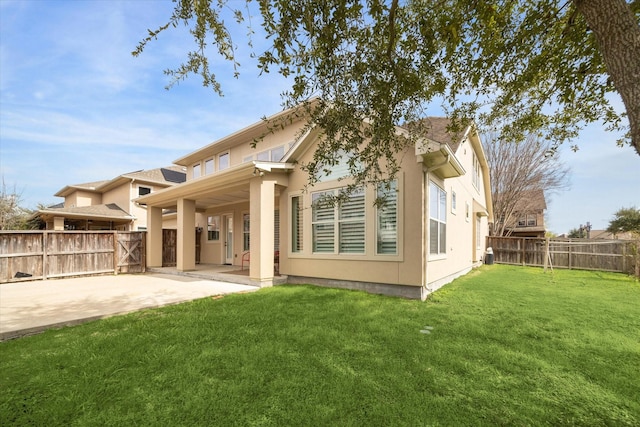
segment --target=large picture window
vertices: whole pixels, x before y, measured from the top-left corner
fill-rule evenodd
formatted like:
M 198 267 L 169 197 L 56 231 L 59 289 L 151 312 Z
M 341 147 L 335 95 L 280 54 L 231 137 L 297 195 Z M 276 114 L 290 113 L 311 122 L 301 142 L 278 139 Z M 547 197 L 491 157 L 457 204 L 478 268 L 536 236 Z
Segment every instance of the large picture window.
M 446 203 L 447 197 L 446 192 L 434 183 L 431 181 L 429 194 L 430 202 L 429 207 L 430 225 L 429 241 L 430 253 L 432 255 L 446 254 Z
M 397 192 L 397 185 L 396 181 L 391 181 L 388 186 L 382 185 L 378 186 L 377 196 L 381 203 L 377 208 L 377 245 L 376 250 L 377 254 L 397 254 L 397 242 L 398 238 L 397 227 L 397 216 L 398 208 L 397 203 L 398 199 Z
M 313 252 L 322 253 L 365 253 L 365 194 L 363 189 L 357 189 L 344 200 L 338 203 L 330 203 L 331 198 L 338 195 L 336 191 L 318 192 L 312 195 L 313 208 L 312 213 Z

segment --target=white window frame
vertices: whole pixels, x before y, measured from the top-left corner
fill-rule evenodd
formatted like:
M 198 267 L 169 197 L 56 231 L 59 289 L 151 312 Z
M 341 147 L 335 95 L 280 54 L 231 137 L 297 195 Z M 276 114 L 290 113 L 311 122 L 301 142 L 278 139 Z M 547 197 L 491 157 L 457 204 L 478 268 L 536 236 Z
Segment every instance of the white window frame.
M 230 154 L 229 150 L 224 152 L 220 153 L 217 155 L 218 161 L 218 171 L 226 170 L 226 169 L 230 168 L 231 164 L 230 159 Z M 222 161 L 223 158 L 226 158 L 226 165 L 223 165 L 221 161 Z
M 327 255 L 331 254 L 362 255 L 366 254 L 366 192 L 362 187 L 350 194 L 348 200 L 342 203 L 336 203 L 332 205 L 324 205 L 322 201 L 323 197 L 337 196 L 339 189 L 320 191 L 312 193 L 312 252 L 316 254 Z M 331 244 L 331 250 L 319 250 L 317 238 L 320 232 L 333 240 Z M 349 240 L 342 238 L 350 231 L 356 233 L 361 233 L 362 237 L 361 243 L 354 240 L 351 244 Z M 347 250 L 349 244 L 361 246 L 361 250 Z M 327 247 L 330 240 L 326 240 Z M 362 231 L 357 231 L 360 226 Z
M 398 255 L 399 241 L 399 226 L 398 222 L 399 214 L 399 206 L 398 201 L 399 197 L 397 180 L 389 183 L 390 189 L 384 188 L 384 185 L 379 185 L 377 189 L 377 198 L 383 198 L 383 205 L 376 208 L 376 240 L 375 255 Z M 384 245 L 389 243 L 393 239 L 394 248 L 394 252 L 384 252 Z M 391 220 L 385 216 L 385 211 L 389 212 L 394 218 Z
M 204 167 L 203 169 L 204 175 L 208 175 L 214 173 L 215 171 L 215 159 L 213 158 L 209 158 L 204 161 Z
M 447 209 L 446 204 L 447 198 L 446 191 L 439 185 L 433 181 L 430 181 L 429 200 L 429 259 L 445 258 L 447 254 L 446 246 L 447 244 Z M 435 228 L 436 249 L 434 251 L 432 243 L 434 238 L 434 224 Z
M 221 215 L 218 214 L 214 215 L 207 215 L 207 242 L 220 242 L 221 220 Z M 217 218 L 217 222 L 213 221 L 214 218 Z M 217 238 L 216 234 L 210 234 L 217 232 Z

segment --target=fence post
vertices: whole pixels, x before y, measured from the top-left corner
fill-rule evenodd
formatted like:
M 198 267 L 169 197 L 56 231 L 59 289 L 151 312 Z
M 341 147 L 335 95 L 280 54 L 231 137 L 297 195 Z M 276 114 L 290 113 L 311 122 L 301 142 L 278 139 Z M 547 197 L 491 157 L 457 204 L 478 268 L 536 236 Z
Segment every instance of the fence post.
M 118 231 L 114 229 L 113 234 L 113 246 L 114 250 L 113 257 L 113 261 L 114 275 L 118 275 L 118 257 L 119 259 L 118 250 Z
M 41 241 L 43 251 L 42 274 L 43 281 L 47 279 L 46 275 L 47 269 L 48 264 L 47 266 L 48 257 L 47 253 L 48 237 L 48 231 L 44 230 L 42 234 L 42 243 Z

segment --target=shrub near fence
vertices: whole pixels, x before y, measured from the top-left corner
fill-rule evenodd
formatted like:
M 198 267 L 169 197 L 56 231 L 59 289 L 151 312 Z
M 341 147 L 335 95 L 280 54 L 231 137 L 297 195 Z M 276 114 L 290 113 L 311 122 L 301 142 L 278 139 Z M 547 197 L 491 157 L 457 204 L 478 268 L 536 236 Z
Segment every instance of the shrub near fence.
M 4 231 L 0 233 L 0 283 L 14 281 L 65 277 L 83 275 L 128 273 L 145 272 L 145 232 L 94 231 Z
M 535 266 L 543 266 L 548 265 L 554 268 L 561 268 L 621 272 L 633 274 L 638 262 L 637 251 L 638 242 L 626 240 L 578 239 L 548 239 L 540 238 L 499 237 L 491 236 L 487 238 L 487 246 L 493 249 L 495 263 Z

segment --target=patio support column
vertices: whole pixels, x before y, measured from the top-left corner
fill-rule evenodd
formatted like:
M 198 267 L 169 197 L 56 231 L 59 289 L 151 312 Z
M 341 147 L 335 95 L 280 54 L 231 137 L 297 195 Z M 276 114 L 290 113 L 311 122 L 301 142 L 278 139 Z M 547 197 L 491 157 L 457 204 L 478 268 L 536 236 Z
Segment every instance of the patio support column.
M 162 234 L 162 209 L 158 207 L 147 206 L 147 248 L 146 261 L 148 267 L 162 267 L 162 262 L 163 237 Z
M 259 282 L 261 286 L 272 286 L 274 274 L 274 220 L 275 188 L 276 182 L 264 176 L 257 176 L 250 181 L 250 230 L 251 234 L 250 247 L 250 276 L 251 280 Z
M 181 198 L 177 202 L 177 238 L 176 259 L 178 271 L 186 271 L 195 270 L 195 206 L 195 201 Z

